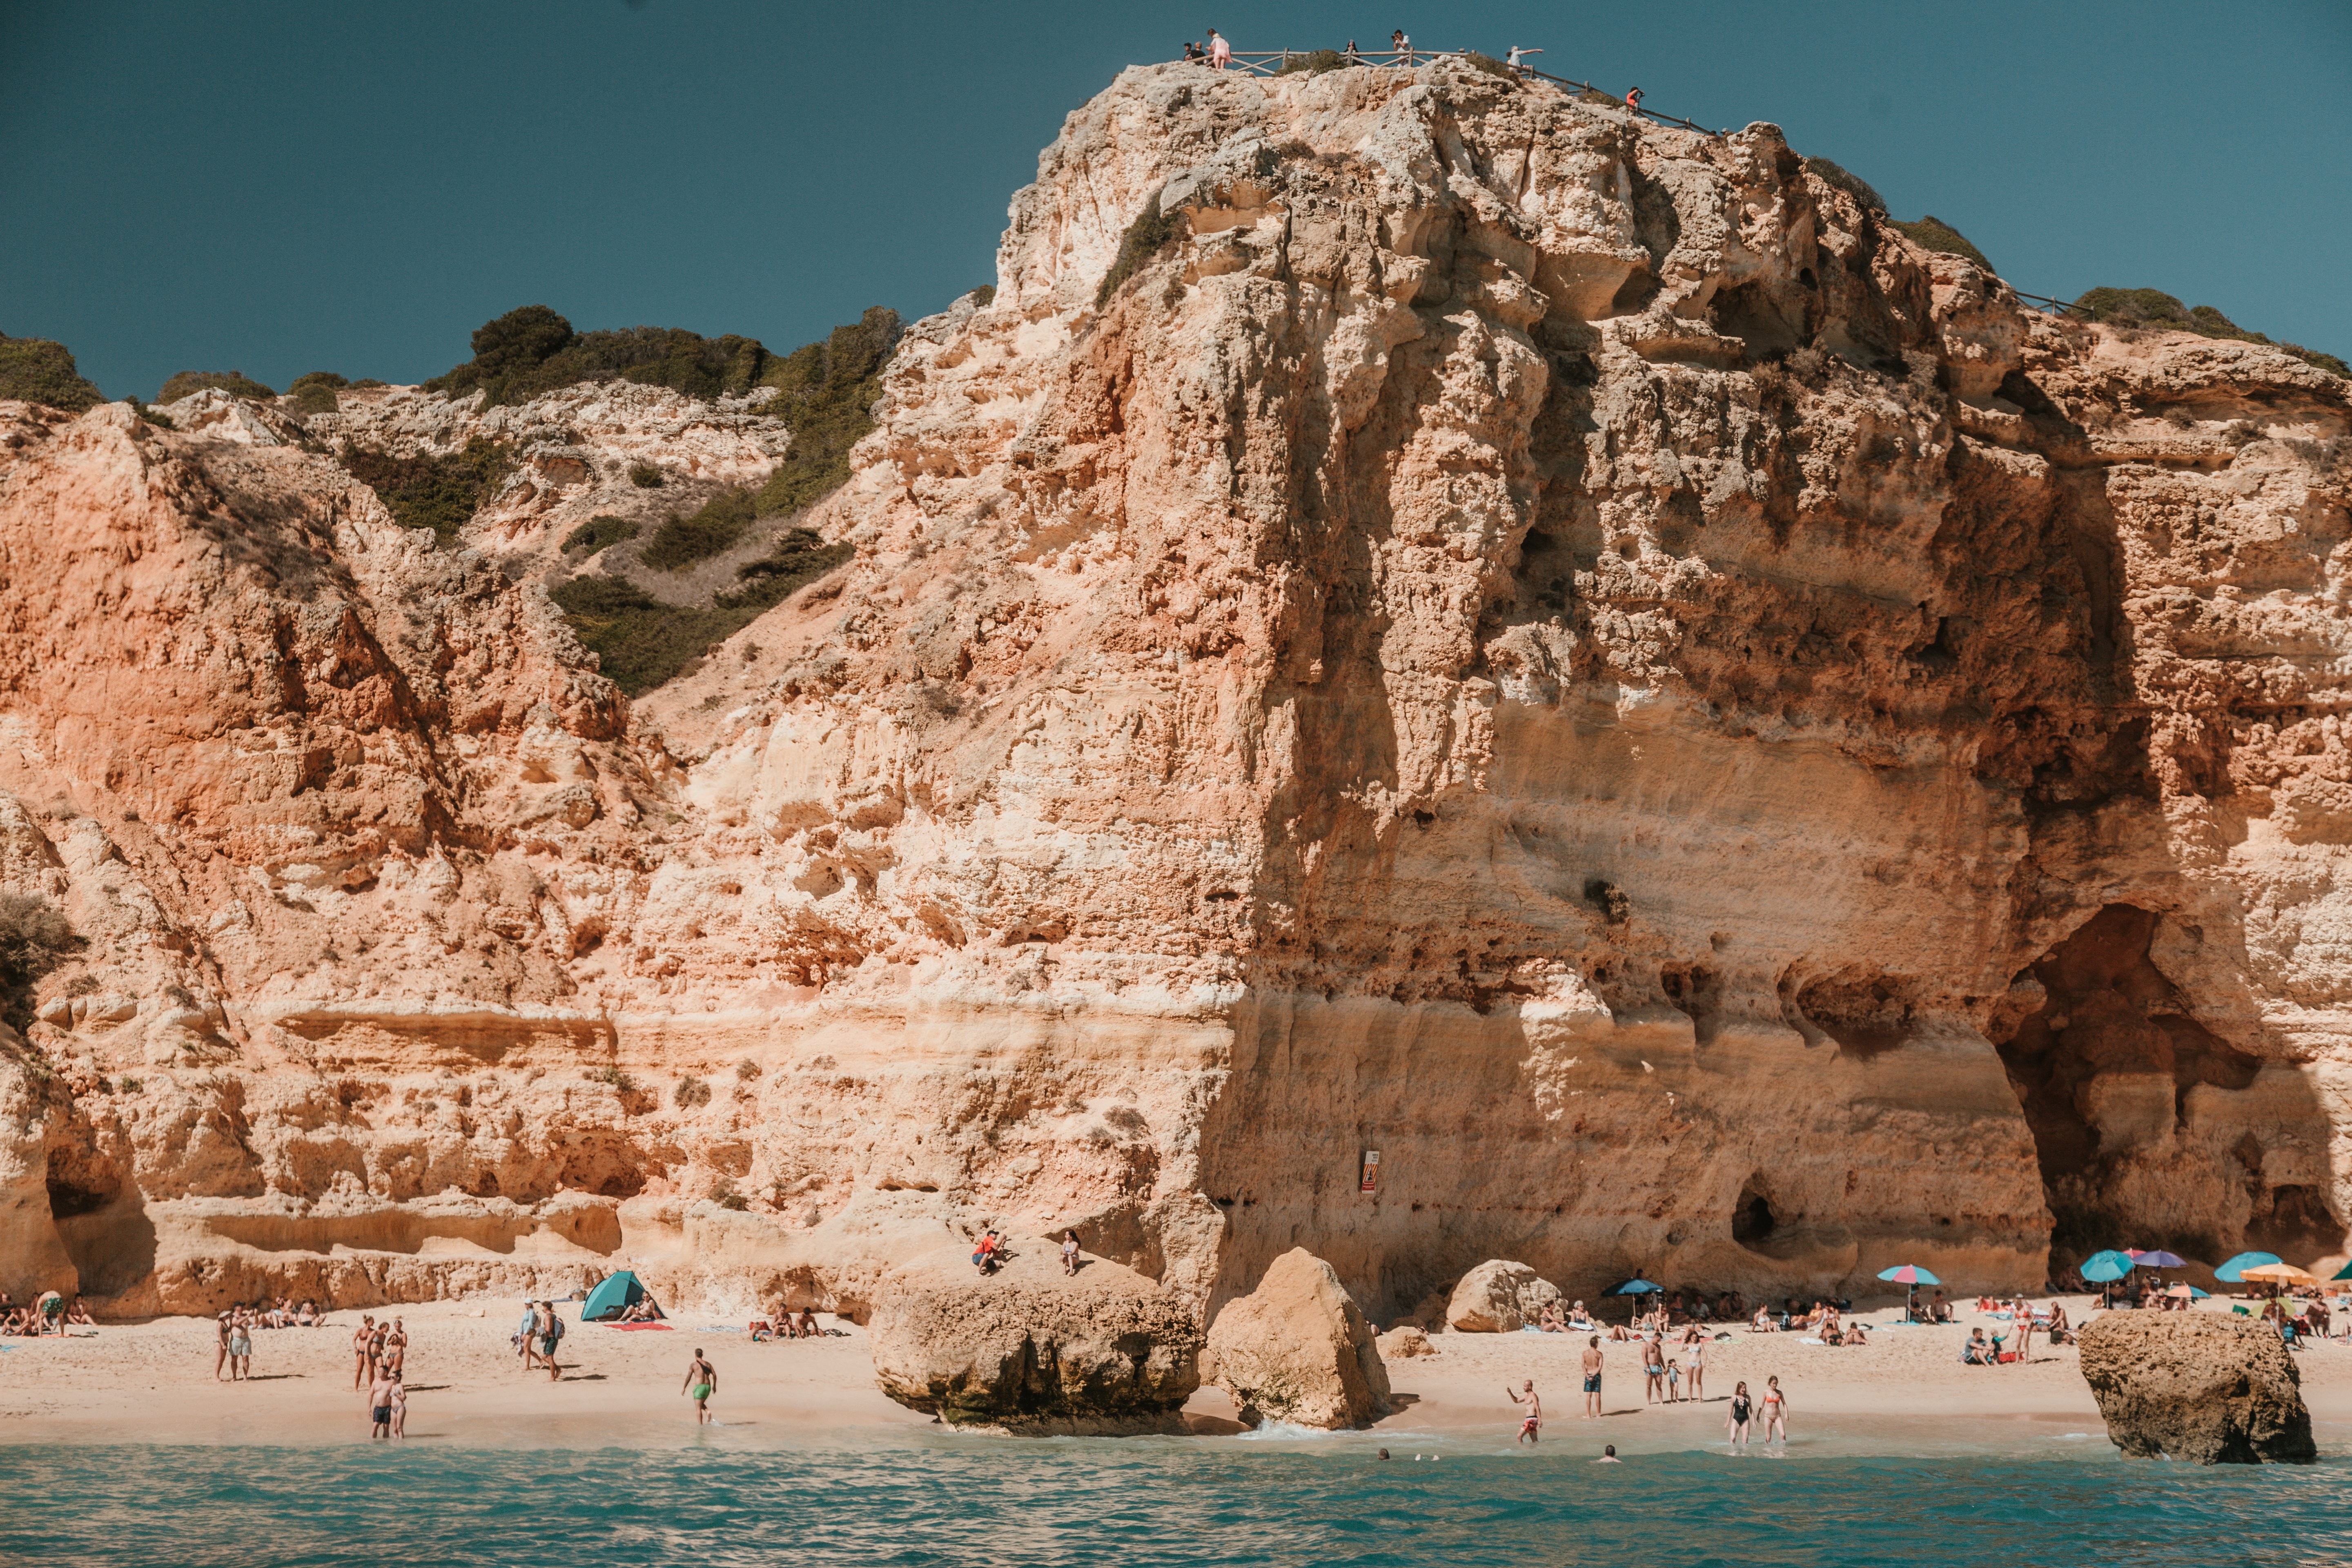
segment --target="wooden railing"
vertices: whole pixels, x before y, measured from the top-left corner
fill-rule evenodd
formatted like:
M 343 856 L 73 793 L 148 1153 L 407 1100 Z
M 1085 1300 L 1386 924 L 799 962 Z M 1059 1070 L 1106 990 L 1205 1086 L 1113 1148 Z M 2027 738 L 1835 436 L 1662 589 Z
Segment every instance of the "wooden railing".
M 1325 53 L 1337 54 L 1347 65 L 1391 68 L 1409 68 L 1447 58 L 1459 58 L 1473 51 L 1314 51 L 1287 49 L 1276 51 L 1233 51 L 1229 69 L 1265 78 L 1285 74 L 1294 64 Z M 1584 92 L 1601 93 L 1609 99 L 1611 107 L 1624 110 L 1623 100 L 1591 84 L 1521 66 L 1515 68 L 1522 79 L 1539 80 Z M 1714 138 L 1723 134 L 1685 119 L 1664 115 L 1644 107 L 1629 111 L 1655 123 L 1681 128 Z

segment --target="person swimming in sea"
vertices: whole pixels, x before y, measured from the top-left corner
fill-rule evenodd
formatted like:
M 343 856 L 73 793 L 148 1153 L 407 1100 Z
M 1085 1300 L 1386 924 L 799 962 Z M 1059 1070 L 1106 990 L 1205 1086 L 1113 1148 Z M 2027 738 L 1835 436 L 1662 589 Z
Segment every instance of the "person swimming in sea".
M 706 1359 L 701 1349 L 697 1347 L 681 1392 L 690 1394 L 696 1402 L 698 1426 L 714 1420 L 707 1409 L 707 1402 L 717 1392 L 718 1379 L 714 1365 Z

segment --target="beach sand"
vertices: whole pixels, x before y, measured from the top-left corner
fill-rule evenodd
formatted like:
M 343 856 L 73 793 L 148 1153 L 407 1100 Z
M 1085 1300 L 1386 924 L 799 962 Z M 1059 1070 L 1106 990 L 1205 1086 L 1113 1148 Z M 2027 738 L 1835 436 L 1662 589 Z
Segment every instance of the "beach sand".
M 1963 1428 L 1979 1443 L 2002 1422 L 2104 1434 L 2073 1347 L 2036 1345 L 2032 1362 L 1988 1369 L 1959 1364 L 1958 1347 L 1971 1325 L 2008 1331 L 2008 1325 L 1966 1312 L 1959 1326 L 1876 1328 L 1865 1348 L 1811 1346 L 1796 1334 L 1751 1335 L 1742 1329 L 1707 1346 L 1706 1404 L 1645 1407 L 1637 1345 L 1605 1341 L 1604 1419 L 1583 1420 L 1579 1364 L 1582 1334 L 1433 1335 L 1437 1353 L 1389 1363 L 1398 1407 L 1374 1435 L 1508 1437 L 1518 1420 L 1503 1390 L 1532 1378 L 1545 1402 L 1547 1436 L 1654 1449 L 1721 1440 L 1726 1404 L 1736 1383 L 1780 1375 L 1798 1433 L 1818 1419 L 1892 1440 L 1928 1441 Z M 890 1401 L 875 1387 L 864 1331 L 825 1316 L 842 1337 L 753 1344 L 743 1331 L 686 1314 L 662 1332 L 573 1324 L 560 1353 L 564 1379 L 523 1371 L 510 1345 L 520 1301 L 419 1303 L 388 1310 L 408 1329 L 409 1440 L 481 1446 L 641 1446 L 708 1440 L 680 1388 L 693 1350 L 701 1348 L 721 1373 L 713 1405 L 724 1439 L 778 1446 L 906 1437 L 934 1424 Z M 212 1321 L 176 1317 L 81 1331 L 82 1337 L 0 1341 L 0 1442 L 312 1444 L 370 1440 L 362 1394 L 352 1390 L 354 1311 L 336 1311 L 325 1329 L 257 1331 L 251 1383 L 215 1383 Z M 2327 1446 L 2328 1427 L 2352 1422 L 2352 1345 L 2316 1344 L 2297 1357 L 2305 1395 Z M 1229 1401 L 1205 1389 L 1186 1408 L 1203 1436 L 1239 1433 Z M 2067 1302 L 2077 1322 L 2086 1302 Z

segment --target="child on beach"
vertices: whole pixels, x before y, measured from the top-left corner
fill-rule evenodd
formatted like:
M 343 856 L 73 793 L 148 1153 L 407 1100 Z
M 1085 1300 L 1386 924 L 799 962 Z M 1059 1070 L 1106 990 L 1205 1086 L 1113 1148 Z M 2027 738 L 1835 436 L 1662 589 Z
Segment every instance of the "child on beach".
M 1665 1375 L 1668 1403 L 1682 1403 L 1681 1387 L 1682 1374 L 1679 1359 L 1669 1359 L 1666 1363 Z

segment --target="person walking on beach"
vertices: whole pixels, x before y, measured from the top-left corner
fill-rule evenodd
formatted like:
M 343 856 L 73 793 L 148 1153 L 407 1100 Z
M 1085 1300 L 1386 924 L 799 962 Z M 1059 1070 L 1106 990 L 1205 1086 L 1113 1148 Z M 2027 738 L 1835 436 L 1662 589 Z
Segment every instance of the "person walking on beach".
M 1703 1383 L 1707 1342 L 1702 1335 L 1686 1346 L 1686 1373 L 1687 1398 L 1693 1402 L 1704 1402 Z
M 394 1381 L 390 1373 L 379 1371 L 370 1385 L 368 1400 L 372 1425 L 372 1438 L 388 1438 L 391 1435 L 394 1409 Z
M 1529 1409 L 1523 1420 L 1514 1444 L 1522 1441 L 1533 1444 L 1538 1442 L 1541 1421 L 1541 1410 L 1539 1398 L 1534 1389 L 1531 1380 L 1523 1382 L 1524 1399 L 1519 1392 L 1506 1389 L 1507 1394 L 1514 1404 L 1525 1404 Z
M 718 1390 L 718 1375 L 712 1363 L 706 1360 L 702 1349 L 696 1348 L 681 1392 L 691 1394 L 696 1404 L 698 1426 L 713 1421 L 707 1408 L 707 1402 Z
M 1584 1402 L 1584 1417 L 1596 1417 L 1601 1415 L 1601 1380 L 1603 1359 L 1598 1334 L 1589 1337 L 1587 1348 L 1581 1354 Z
M 1209 49 L 1209 63 L 1212 68 L 1222 70 L 1230 67 L 1232 52 L 1228 41 L 1213 27 L 1208 29 Z
M 231 1316 L 227 1343 L 230 1380 L 234 1382 L 251 1379 L 252 1321 L 241 1310 Z
M 516 1337 L 520 1356 L 527 1372 L 536 1364 L 536 1345 L 541 1333 L 537 1301 L 527 1301 L 524 1313 L 520 1321 Z
M 1762 1402 L 1761 1412 L 1766 1428 L 1765 1438 L 1768 1447 L 1774 1442 L 1776 1432 L 1780 1445 L 1785 1449 L 1787 1439 L 1787 1398 L 1780 1387 L 1778 1376 L 1768 1377 L 1768 1385 Z
M 541 1330 L 541 1348 L 551 1382 L 561 1379 L 561 1370 L 556 1360 L 557 1347 L 566 1330 L 551 1301 L 543 1301 L 540 1303 Z
M 1752 1411 L 1747 1384 L 1743 1381 L 1737 1383 L 1727 1414 L 1727 1434 L 1730 1451 L 1736 1454 L 1745 1454 L 1749 1438 L 1749 1428 Z

